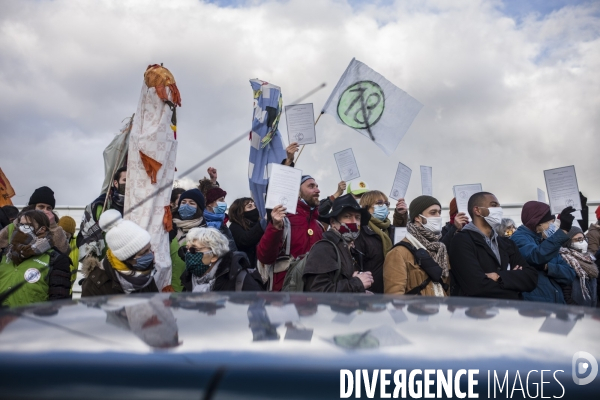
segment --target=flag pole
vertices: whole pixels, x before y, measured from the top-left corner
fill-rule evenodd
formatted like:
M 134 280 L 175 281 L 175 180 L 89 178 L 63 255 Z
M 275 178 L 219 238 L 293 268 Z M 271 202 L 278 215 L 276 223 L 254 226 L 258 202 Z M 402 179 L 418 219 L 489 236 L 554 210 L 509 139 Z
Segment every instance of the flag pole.
M 298 160 L 300 157 L 305 146 L 306 145 L 302 145 L 302 147 L 299 153 L 294 162 L 295 165 L 298 161 Z M 319 115 L 314 124 L 316 126 L 319 120 L 324 113 L 324 111 L 322 111 Z

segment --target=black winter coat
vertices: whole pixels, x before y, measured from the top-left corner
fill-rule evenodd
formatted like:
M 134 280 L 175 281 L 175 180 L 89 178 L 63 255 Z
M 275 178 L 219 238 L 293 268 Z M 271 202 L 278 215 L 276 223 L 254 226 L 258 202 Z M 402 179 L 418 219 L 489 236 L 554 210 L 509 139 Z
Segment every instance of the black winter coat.
M 483 236 L 477 232 L 466 230 L 462 230 L 454 235 L 451 245 L 450 258 L 452 283 L 451 288 L 451 294 L 455 296 L 467 296 L 510 299 L 521 299 L 521 292 L 528 292 L 534 290 L 537 284 L 538 275 L 536 270 L 527 263 L 514 242 L 506 238 L 498 237 L 498 241 L 501 263 L 497 259 L 491 248 L 487 244 Z M 484 274 L 496 272 L 501 277 L 497 282 L 489 278 Z M 507 270 L 518 265 L 522 267 L 522 270 Z
M 215 281 L 213 291 L 235 291 L 236 287 L 236 279 L 243 270 L 247 270 L 243 282 L 241 291 L 264 291 L 265 289 L 259 272 L 255 269 L 250 267 L 249 261 L 245 253 L 230 251 L 222 257 L 215 273 Z M 191 273 L 186 269 L 181 276 L 181 281 L 185 291 L 191 292 L 193 290 L 192 277 Z
M 246 253 L 250 262 L 251 268 L 257 268 L 257 263 L 256 248 L 264 233 L 264 230 L 259 221 L 248 224 L 251 226 L 247 231 L 243 226 L 235 222 L 231 222 L 229 228 L 238 250 Z
M 362 271 L 371 271 L 374 281 L 372 285 L 368 290 L 374 293 L 384 293 L 383 274 L 383 266 L 386 254 L 383 251 L 383 245 L 380 237 L 369 225 L 362 225 L 360 234 L 355 243 L 355 250 L 360 252 L 357 256 L 361 260 L 357 260 L 362 267 Z M 393 231 L 395 227 L 391 226 L 388 232 L 393 244 L 394 238 Z
M 115 274 L 117 273 L 113 268 L 107 258 L 102 259 L 102 265 L 104 269 L 97 267 L 91 270 L 88 275 L 83 281 L 81 297 L 121 294 L 125 293 L 118 279 Z M 135 291 L 131 293 L 155 293 L 159 291 L 153 278 L 152 281 L 145 287 L 138 291 Z
M 444 243 L 448 252 L 448 254 L 450 253 L 451 245 L 452 240 L 454 236 L 458 231 L 455 225 L 448 222 L 442 229 L 442 236 L 440 240 L 440 242 Z

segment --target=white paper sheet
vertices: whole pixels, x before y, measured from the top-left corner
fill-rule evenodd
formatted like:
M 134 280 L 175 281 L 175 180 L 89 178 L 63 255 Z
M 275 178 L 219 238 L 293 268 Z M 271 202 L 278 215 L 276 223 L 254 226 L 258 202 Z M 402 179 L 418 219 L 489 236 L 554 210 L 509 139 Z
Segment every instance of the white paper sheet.
M 287 213 L 296 214 L 296 209 L 298 196 L 302 174 L 301 170 L 279 164 L 270 164 L 270 177 L 266 201 L 266 208 L 271 209 L 278 205 L 284 205 L 287 209 Z
M 464 185 L 456 185 L 453 187 L 454 195 L 456 199 L 459 214 L 461 212 L 468 214 L 468 201 L 470 197 L 474 194 L 482 191 L 482 184 L 466 184 Z
M 422 195 L 425 195 L 432 196 L 432 167 L 426 166 L 420 166 L 421 181 L 422 191 Z
M 544 174 L 549 201 L 552 214 L 558 214 L 565 208 L 571 206 L 577 210 L 581 210 L 581 205 L 577 180 L 574 166 L 567 166 L 567 167 L 545 170 Z
M 271 324 L 275 325 L 279 324 L 283 324 L 287 322 L 296 322 L 300 320 L 300 318 L 296 308 L 294 304 L 287 304 L 280 307 L 278 306 L 267 305 L 265 308 L 267 315 Z
M 391 191 L 389 197 L 396 200 L 400 199 L 405 197 L 407 189 L 409 184 L 412 171 L 409 167 L 399 162 Z
M 360 174 L 358 168 L 352 149 L 350 148 L 347 149 L 334 154 L 335 159 L 341 179 L 346 182 L 359 178 Z
M 407 233 L 407 228 L 405 227 L 395 227 L 394 232 L 394 244 L 396 244 L 405 238 Z
M 316 134 L 314 120 L 314 112 L 312 103 L 302 104 L 290 105 L 285 107 L 286 121 L 287 126 L 289 143 L 296 142 L 301 145 L 308 144 L 312 144 L 316 143 Z
M 546 194 L 542 189 L 538 188 L 537 189 L 537 194 L 538 202 L 541 202 L 546 203 Z

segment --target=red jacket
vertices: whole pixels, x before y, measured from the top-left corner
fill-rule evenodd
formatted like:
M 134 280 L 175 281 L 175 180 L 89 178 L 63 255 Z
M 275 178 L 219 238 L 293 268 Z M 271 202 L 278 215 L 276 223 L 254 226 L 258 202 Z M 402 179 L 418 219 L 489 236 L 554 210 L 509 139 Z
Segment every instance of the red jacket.
M 312 248 L 313 244 L 322 239 L 323 231 L 323 227 L 318 221 L 318 206 L 311 211 L 309 206 L 303 202 L 299 200 L 297 206 L 297 210 L 296 214 L 288 214 L 287 216 L 290 222 L 291 230 L 291 243 L 290 250 L 291 256 L 295 258 L 305 254 Z M 284 231 L 276 229 L 270 221 L 257 247 L 257 259 L 264 264 L 273 264 L 283 251 L 283 235 Z M 273 290 L 276 291 L 280 290 L 285 276 L 285 271 L 274 275 Z M 309 229 L 312 229 L 312 235 L 309 234 Z

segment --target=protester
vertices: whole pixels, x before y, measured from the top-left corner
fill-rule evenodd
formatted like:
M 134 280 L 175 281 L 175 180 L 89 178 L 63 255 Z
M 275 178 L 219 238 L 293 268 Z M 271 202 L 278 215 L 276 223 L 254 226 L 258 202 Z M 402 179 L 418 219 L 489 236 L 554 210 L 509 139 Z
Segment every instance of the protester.
M 177 187 L 179 188 L 173 188 L 172 193 L 171 191 L 170 204 L 172 216 L 178 209 L 179 205 L 179 201 L 181 194 L 185 192 L 187 190 Z
M 181 253 L 187 242 L 187 235 L 190 230 L 194 228 L 201 227 L 206 225 L 203 215 L 205 210 L 205 201 L 204 197 L 199 189 L 192 189 L 182 193 L 179 197 L 177 210 L 173 214 L 173 229 L 169 232 L 170 244 L 170 254 L 172 265 L 172 271 L 171 286 L 175 292 L 181 292 L 183 288 L 180 278 L 185 269 L 185 263 L 181 257 Z
M 106 254 L 106 244 L 102 231 L 98 225 L 99 218 L 104 211 L 112 209 L 118 211 L 122 216 L 124 208 L 126 184 L 127 167 L 118 168 L 113 176 L 112 183 L 107 193 L 103 193 L 91 203 L 86 206 L 77 237 L 77 245 L 79 249 L 79 260 L 87 270 L 93 268 L 99 264 Z
M 592 254 L 594 254 L 600 250 L 600 207 L 599 205 L 595 212 L 595 214 L 597 221 L 590 224 L 589 229 L 587 233 L 588 243 L 588 251 Z
M 228 238 L 215 228 L 194 228 L 188 232 L 188 240 L 186 245 L 185 258 L 186 269 L 181 276 L 181 281 L 186 291 L 193 292 L 234 291 L 263 291 L 264 289 L 261 277 L 257 270 L 251 267 L 249 262 L 244 253 L 230 250 Z
M 528 265 L 514 242 L 506 238 L 499 237 L 493 229 L 501 223 L 502 215 L 502 210 L 499 202 L 495 195 L 487 192 L 480 192 L 471 196 L 468 202 L 468 211 L 472 221 L 453 237 L 449 254 L 452 267 L 451 274 L 451 295 L 514 299 L 522 299 L 522 293 L 534 290 L 537 283 L 537 274 L 534 268 Z
M 351 251 L 355 241 L 360 235 L 360 224 L 368 224 L 370 217 L 368 210 L 361 208 L 352 195 L 348 194 L 335 199 L 331 212 L 319 218 L 324 222 L 330 224 L 330 229 L 322 235 L 323 239 L 317 242 L 308 253 L 303 276 L 304 286 L 304 292 L 357 292 L 361 293 L 370 288 L 373 283 L 373 277 L 371 272 L 355 271 L 355 263 Z
M 2 207 L 0 207 L 0 230 L 12 223 L 13 221 L 17 216 L 19 212 L 17 208 L 11 205 L 6 205 Z
M 346 189 L 347 185 L 345 181 L 339 181 L 336 192 L 332 195 L 325 198 L 320 201 L 319 210 L 319 214 L 325 215 L 330 212 L 332 205 L 334 200 L 343 195 L 343 194 Z
M 206 224 L 206 226 L 215 228 L 225 235 L 229 241 L 229 248 L 233 251 L 237 251 L 234 239 L 227 225 L 228 217 L 226 213 L 227 207 L 225 200 L 227 193 L 219 187 L 213 187 L 206 192 L 206 208 L 204 211 L 204 217 Z
M 597 307 L 597 280 L 599 272 L 598 267 L 594 264 L 595 259 L 588 251 L 588 244 L 585 236 L 580 227 L 573 226 L 568 234 L 569 240 L 565 246 L 560 248 L 560 257 L 576 272 L 576 277 L 572 285 L 563 286 L 563 292 L 566 303 L 585 306 Z
M 55 247 L 59 251 L 68 255 L 70 248 L 64 231 L 58 224 L 58 217 L 53 211 L 55 207 L 55 203 L 54 192 L 49 188 L 45 186 L 36 189 L 30 198 L 27 206 L 23 208 L 22 212 L 33 210 L 42 211 L 48 218 L 50 223 L 49 228 L 52 235 L 49 236 L 51 247 Z M 14 227 L 14 221 L 0 231 L 0 249 L 4 249 L 9 245 L 10 237 L 8 233 L 8 230 L 11 225 Z
M 77 276 L 77 272 L 79 263 L 79 251 L 76 242 L 75 232 L 76 230 L 76 221 L 72 217 L 68 216 L 64 216 L 59 219 L 58 224 L 65 232 L 70 249 L 70 251 L 68 255 L 71 261 L 71 286 L 72 286 Z
M 450 266 L 446 246 L 440 241 L 442 224 L 441 206 L 438 200 L 430 196 L 423 195 L 414 199 L 409 205 L 409 219 L 406 237 L 387 254 L 383 268 L 383 281 L 386 294 L 410 294 L 443 297 L 448 296 Z
M 516 230 L 516 226 L 515 221 L 509 218 L 502 218 L 501 224 L 495 229 L 499 236 L 509 238 L 513 235 Z
M 369 290 L 374 293 L 383 293 L 384 289 L 383 274 L 385 257 L 392 248 L 394 240 L 394 228 L 388 217 L 390 204 L 386 195 L 382 192 L 376 190 L 372 190 L 363 194 L 360 199 L 360 206 L 370 213 L 370 218 L 368 224 L 361 223 L 361 233 L 354 242 L 355 250 L 359 259 L 361 258 L 362 270 L 371 272 L 374 281 Z
M 105 238 L 107 246 L 106 255 L 100 264 L 96 265 L 87 264 L 83 266 L 82 271 L 85 278 L 82 285 L 82 297 L 92 296 L 149 292 L 159 292 L 154 279 L 155 272 L 154 255 L 151 249 L 151 237 L 149 233 L 132 221 L 124 220 L 118 210 L 106 210 L 100 217 L 98 222 L 99 226 L 105 233 Z
M 71 279 L 70 262 L 68 257 L 55 249 L 52 245 L 52 233 L 51 225 L 46 213 L 39 210 L 29 210 L 19 214 L 15 222 L 6 227 L 10 243 L 1 258 L 0 267 L 0 293 L 23 285 L 4 300 L 3 305 L 8 306 L 20 306 L 40 302 L 70 298 Z
M 452 239 L 457 232 L 461 231 L 464 226 L 469 222 L 468 216 L 464 212 L 459 213 L 458 210 L 456 200 L 454 197 L 450 202 L 449 209 L 450 220 L 442 229 L 442 237 L 441 242 L 445 244 L 448 252 L 450 251 L 451 247 L 451 243 Z
M 229 228 L 236 244 L 238 250 L 246 253 L 250 262 L 251 268 L 257 268 L 256 248 L 265 231 L 267 224 L 267 219 L 260 219 L 259 212 L 254 202 L 251 198 L 245 197 L 236 200 L 231 204 L 229 215 L 231 222 Z
M 347 186 L 347 194 L 351 194 L 356 201 L 358 202 L 363 194 L 369 191 L 370 191 L 369 187 L 366 182 L 362 181 L 359 181 L 353 190 L 352 185 L 350 182 Z
M 565 209 L 561 212 L 560 229 L 556 230 L 555 219 L 546 203 L 535 201 L 528 201 L 523 207 L 521 215 L 522 224 L 510 238 L 518 247 L 521 254 L 529 265 L 537 269 L 538 279 L 536 288 L 528 293 L 523 293 L 523 299 L 530 301 L 534 301 L 565 304 L 563 292 L 563 287 L 570 286 L 575 278 L 575 271 L 559 256 L 559 250 L 569 242 L 568 233 L 571 229 L 574 218 L 571 214 L 574 210 L 570 207 Z
M 310 175 L 304 175 L 301 179 L 301 183 L 297 205 L 296 214 L 286 214 L 286 207 L 280 205 L 275 207 L 271 212 L 270 220 L 257 248 L 257 259 L 262 265 L 258 265 L 264 282 L 270 280 L 270 290 L 275 291 L 280 291 L 283 285 L 289 262 L 283 261 L 280 268 L 276 268 L 275 264 L 279 256 L 297 258 L 305 255 L 315 243 L 322 239 L 323 233 L 323 227 L 319 220 L 319 197 L 320 191 L 316 182 Z M 290 250 L 289 254 L 285 254 L 288 246 Z M 283 235 L 287 231 L 289 235 Z

